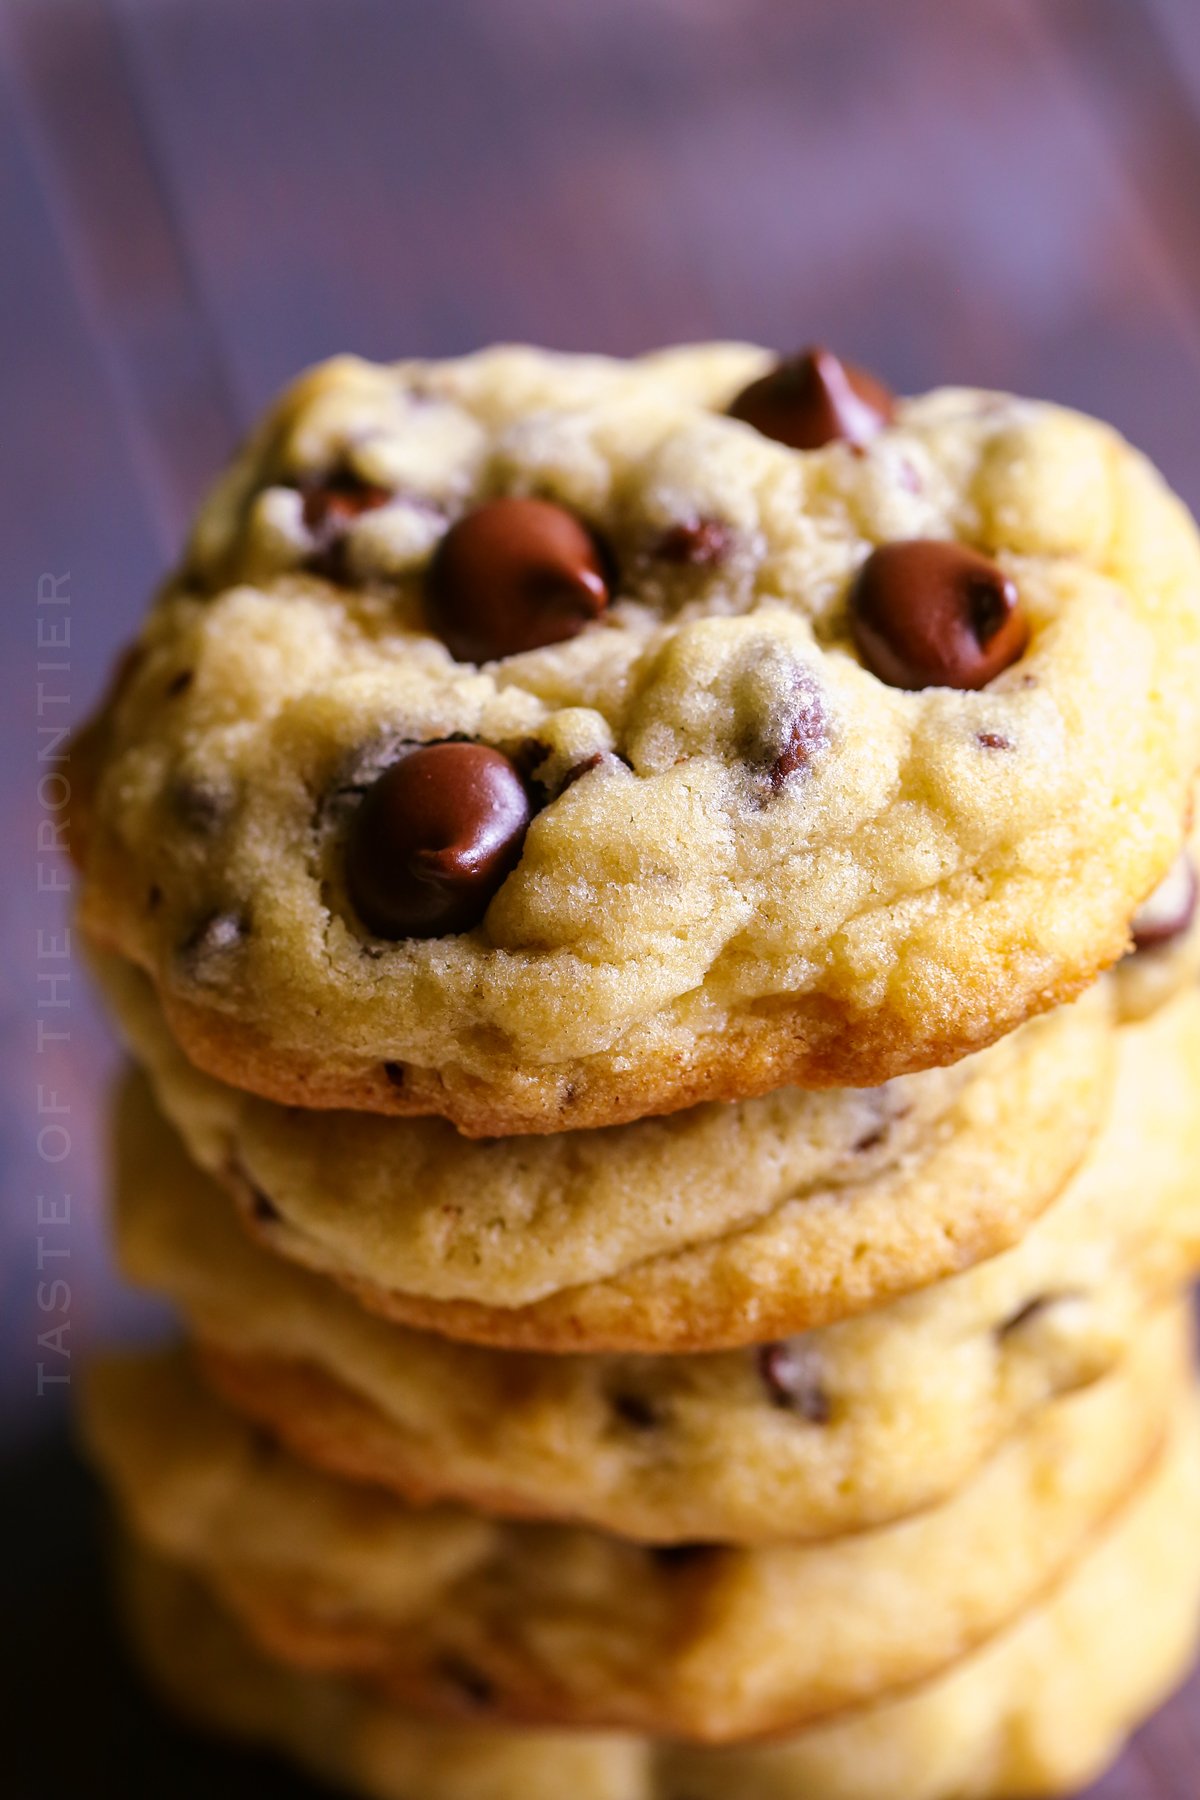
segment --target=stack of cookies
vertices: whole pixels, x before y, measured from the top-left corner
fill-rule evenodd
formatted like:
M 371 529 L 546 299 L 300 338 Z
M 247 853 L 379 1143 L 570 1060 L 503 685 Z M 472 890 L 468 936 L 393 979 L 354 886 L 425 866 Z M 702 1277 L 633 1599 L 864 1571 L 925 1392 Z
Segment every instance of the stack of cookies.
M 188 552 L 74 754 L 84 931 L 136 1066 L 116 1100 L 116 1240 L 127 1273 L 178 1304 L 188 1346 L 95 1369 L 86 1430 L 124 1522 L 123 1588 L 149 1671 L 190 1715 L 273 1745 L 341 1786 L 386 1800 L 1014 1800 L 1082 1785 L 1184 1673 L 1200 1625 L 1200 1437 L 1185 1287 L 1200 1265 L 1200 941 L 1187 830 L 1200 756 L 1200 545 L 1185 510 L 1112 430 L 1052 406 L 959 389 L 905 402 L 824 351 L 786 361 L 725 344 L 624 362 L 503 349 L 444 364 L 333 362 L 303 379 L 270 415 L 203 509 Z

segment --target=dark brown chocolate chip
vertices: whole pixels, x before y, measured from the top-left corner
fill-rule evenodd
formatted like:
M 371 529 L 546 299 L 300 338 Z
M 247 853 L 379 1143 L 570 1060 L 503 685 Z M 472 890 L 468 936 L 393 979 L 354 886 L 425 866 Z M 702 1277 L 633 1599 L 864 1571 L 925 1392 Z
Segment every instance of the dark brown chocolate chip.
M 882 1146 L 888 1137 L 890 1128 L 888 1122 L 883 1122 L 865 1132 L 853 1145 L 853 1149 L 856 1154 L 866 1154 Z
M 613 1395 L 611 1402 L 615 1415 L 626 1425 L 638 1432 L 654 1429 L 663 1423 L 663 1416 L 653 1402 L 645 1396 L 629 1392 L 621 1392 Z
M 407 1075 L 406 1064 L 399 1062 L 390 1061 L 384 1063 L 383 1067 L 385 1076 L 390 1085 L 399 1089 L 405 1086 Z
M 279 1223 L 282 1216 L 272 1200 L 252 1179 L 239 1161 L 234 1160 L 229 1169 L 229 1178 L 244 1196 L 252 1220 L 257 1224 L 268 1226 Z
M 656 1545 L 650 1553 L 655 1563 L 667 1570 L 695 1568 L 713 1559 L 718 1547 L 711 1544 L 699 1542 Z
M 838 439 L 862 447 L 894 417 L 894 397 L 884 385 L 864 370 L 842 362 L 826 349 L 816 346 L 782 362 L 743 390 L 728 408 L 729 415 L 750 425 L 769 438 L 799 450 L 814 450 Z
M 439 1660 L 435 1671 L 439 1680 L 450 1687 L 474 1708 L 481 1709 L 491 1705 L 495 1698 L 494 1684 L 485 1674 L 465 1659 L 455 1654 L 448 1654 Z
M 1168 875 L 1135 916 L 1132 926 L 1135 951 L 1141 952 L 1162 946 L 1185 934 L 1193 924 L 1200 899 L 1200 883 L 1193 860 L 1185 853 L 1180 856 Z
M 389 940 L 447 935 L 470 930 L 481 921 L 490 901 L 519 858 L 531 814 L 527 792 L 513 763 L 496 749 L 468 742 L 444 742 L 412 748 L 383 772 L 366 793 L 351 821 L 346 854 L 347 889 L 356 911 L 372 933 Z
M 376 509 L 388 503 L 393 496 L 387 488 L 364 480 L 349 471 L 339 471 L 324 481 L 302 490 L 302 514 L 305 525 L 314 536 L 322 540 L 344 531 L 348 525 L 365 512 Z
M 459 661 L 488 662 L 573 638 L 600 615 L 608 604 L 610 584 L 599 545 L 578 518 L 562 507 L 542 500 L 511 497 L 490 501 L 464 516 L 444 535 L 430 566 L 425 593 L 431 626 Z
M 732 539 L 731 529 L 721 521 L 712 518 L 678 523 L 664 531 L 654 543 L 650 554 L 657 560 L 676 565 L 695 567 L 708 567 L 720 563 L 728 553 Z
M 1014 747 L 1011 739 L 1000 733 L 988 731 L 981 731 L 976 733 L 976 740 L 980 747 L 992 751 L 1011 751 Z
M 810 1423 L 820 1425 L 828 1423 L 832 1415 L 831 1401 L 821 1381 L 815 1358 L 801 1340 L 784 1340 L 761 1346 L 758 1353 L 760 1371 L 774 1405 L 794 1412 Z
M 959 544 L 938 540 L 907 540 L 880 546 L 867 558 L 852 585 L 849 602 L 854 641 L 867 668 L 888 685 L 913 690 L 937 685 L 964 690 L 981 689 L 1021 656 L 1028 642 L 1028 627 L 1015 584 L 992 561 Z
M 308 566 L 331 579 L 342 579 L 345 575 L 344 538 L 348 527 L 364 513 L 386 505 L 394 496 L 389 489 L 364 480 L 349 470 L 339 470 L 320 482 L 302 488 L 302 517 L 314 541 L 314 549 L 308 559 Z
M 166 698 L 174 698 L 179 696 L 191 686 L 194 680 L 194 671 L 190 669 L 184 669 L 171 678 L 166 686 L 165 692 Z

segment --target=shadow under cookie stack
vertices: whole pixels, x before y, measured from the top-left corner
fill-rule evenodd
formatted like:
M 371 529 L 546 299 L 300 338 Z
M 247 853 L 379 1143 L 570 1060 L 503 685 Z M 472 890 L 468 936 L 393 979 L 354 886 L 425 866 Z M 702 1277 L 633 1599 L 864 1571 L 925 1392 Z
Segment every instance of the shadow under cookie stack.
M 1200 548 L 1185 510 L 1113 431 L 1053 406 L 958 389 L 905 401 L 823 351 L 780 363 L 745 345 L 709 345 L 624 363 L 506 348 L 442 364 L 326 364 L 286 394 L 205 505 L 187 554 L 73 755 L 84 934 L 135 1065 L 116 1099 L 115 1239 L 125 1272 L 178 1305 L 186 1347 L 114 1358 L 91 1371 L 84 1429 L 123 1524 L 122 1593 L 150 1677 L 189 1717 L 274 1747 L 335 1785 L 383 1800 L 1010 1800 L 1083 1787 L 1186 1672 L 1200 1626 L 1200 1438 L 1186 1288 L 1200 1264 L 1200 937 L 1186 836 L 1200 753 Z

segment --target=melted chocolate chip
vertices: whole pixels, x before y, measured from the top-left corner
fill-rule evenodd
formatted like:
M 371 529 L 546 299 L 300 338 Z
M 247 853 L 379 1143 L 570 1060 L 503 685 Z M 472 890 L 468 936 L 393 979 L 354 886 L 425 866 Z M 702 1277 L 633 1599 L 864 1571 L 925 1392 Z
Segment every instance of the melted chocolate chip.
M 389 1084 L 401 1090 L 405 1085 L 407 1077 L 406 1065 L 400 1062 L 388 1061 L 383 1066 L 385 1077 Z
M 488 502 L 464 516 L 444 535 L 430 566 L 425 590 L 431 626 L 459 661 L 488 662 L 573 638 L 602 613 L 608 604 L 610 585 L 601 550 L 585 526 L 565 508 L 542 500 L 509 497 Z
M 488 746 L 463 742 L 442 742 L 411 749 L 382 773 L 366 793 L 351 821 L 346 854 L 348 895 L 362 920 L 375 935 L 389 940 L 447 935 L 470 930 L 481 921 L 490 901 L 519 858 L 531 811 L 525 788 L 511 760 Z
M 1028 642 L 1028 627 L 1015 584 L 990 560 L 958 544 L 937 540 L 907 540 L 880 546 L 866 559 L 851 588 L 849 606 L 855 644 L 867 668 L 887 684 L 912 690 L 935 686 L 969 690 L 982 688 L 1021 656 Z
M 1167 876 L 1135 916 L 1132 926 L 1135 951 L 1142 952 L 1157 948 L 1173 941 L 1187 932 L 1195 920 L 1200 893 L 1200 885 L 1195 865 L 1185 852 L 1178 859 Z
M 744 389 L 728 408 L 730 415 L 756 428 L 762 435 L 798 450 L 813 450 L 839 439 L 861 447 L 889 423 L 894 415 L 894 398 L 885 386 L 865 371 L 843 362 L 825 348 L 813 347 L 783 362 Z
M 651 554 L 657 560 L 676 565 L 695 567 L 708 567 L 720 563 L 728 553 L 732 540 L 732 531 L 722 521 L 711 519 L 699 519 L 694 521 L 676 524 L 663 532 L 653 545 Z
M 832 1416 L 831 1401 L 821 1381 L 815 1358 L 801 1340 L 784 1340 L 761 1346 L 758 1353 L 759 1368 L 773 1405 L 794 1412 L 811 1424 L 827 1424 Z

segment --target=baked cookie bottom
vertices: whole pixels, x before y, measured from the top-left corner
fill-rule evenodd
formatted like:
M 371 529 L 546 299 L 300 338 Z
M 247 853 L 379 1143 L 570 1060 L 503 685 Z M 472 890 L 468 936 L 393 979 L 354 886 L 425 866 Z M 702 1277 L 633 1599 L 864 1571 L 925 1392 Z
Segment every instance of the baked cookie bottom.
M 993 1635 L 1050 1587 L 1135 1486 L 1158 1452 L 1188 1375 L 1190 1314 L 1177 1305 L 1160 1313 L 1125 1366 L 1087 1392 L 1051 1403 L 963 1489 L 940 1507 L 879 1531 L 808 1544 L 747 1550 L 707 1545 L 655 1551 L 578 1528 L 505 1524 L 446 1508 L 414 1513 L 377 1489 L 332 1480 L 294 1462 L 210 1400 L 177 1358 L 131 1358 L 95 1371 L 88 1400 L 91 1448 L 137 1535 L 203 1574 L 270 1653 L 303 1668 L 361 1677 L 389 1700 L 446 1716 L 489 1716 L 522 1722 L 623 1728 L 714 1743 L 785 1732 L 928 1678 Z
M 1116 1757 L 1127 1735 L 1179 1684 L 1195 1651 L 1200 1600 L 1200 1418 L 1194 1398 L 1178 1410 L 1167 1454 L 1059 1584 L 1002 1634 L 920 1688 L 774 1743 L 726 1750 L 693 1749 L 629 1736 L 435 1723 L 391 1707 L 350 1682 L 289 1670 L 256 1650 L 204 1585 L 178 1565 L 129 1547 L 120 1564 L 125 1609 L 147 1674 L 172 1705 L 198 1724 L 274 1748 L 318 1776 L 376 1800 L 608 1800 L 878 1800 L 884 1794 L 907 1800 L 1041 1800 L 1083 1789 Z
M 455 1501 L 503 1516 L 578 1521 L 646 1542 L 767 1542 L 827 1536 L 877 1526 L 943 1499 L 1047 1400 L 1097 1381 L 1137 1345 L 1151 1309 L 1200 1267 L 1200 1110 L 1200 994 L 1182 998 L 1150 1025 L 1123 1032 L 1115 1111 L 1084 1168 L 1014 1249 L 884 1308 L 774 1344 L 687 1356 L 572 1356 L 492 1350 L 401 1327 L 366 1311 L 336 1285 L 258 1247 L 240 1227 L 230 1197 L 192 1165 L 135 1080 L 124 1085 L 118 1103 L 116 1241 L 123 1272 L 173 1301 L 202 1345 L 207 1376 L 231 1404 L 278 1436 L 298 1457 L 338 1474 L 387 1486 L 411 1502 Z

